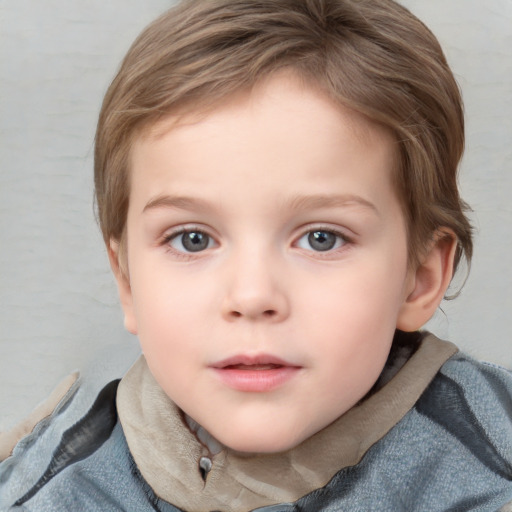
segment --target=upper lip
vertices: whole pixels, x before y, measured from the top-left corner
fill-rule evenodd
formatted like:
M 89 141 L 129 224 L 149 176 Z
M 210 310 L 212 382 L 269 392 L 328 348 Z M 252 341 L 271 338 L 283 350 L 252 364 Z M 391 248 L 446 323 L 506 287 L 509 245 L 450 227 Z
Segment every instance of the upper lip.
M 266 354 L 249 355 L 247 354 L 242 354 L 238 355 L 235 355 L 214 363 L 210 366 L 214 368 L 222 369 L 231 366 L 242 366 L 271 365 L 291 367 L 297 367 L 299 366 L 272 355 Z

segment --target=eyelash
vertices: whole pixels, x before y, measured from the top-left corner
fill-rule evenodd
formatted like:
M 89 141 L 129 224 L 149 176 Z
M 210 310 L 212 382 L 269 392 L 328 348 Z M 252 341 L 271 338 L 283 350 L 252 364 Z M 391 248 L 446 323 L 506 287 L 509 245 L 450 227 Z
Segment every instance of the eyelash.
M 174 256 L 184 260 L 188 260 L 201 255 L 207 249 L 211 248 L 211 242 L 215 243 L 214 238 L 203 229 L 192 226 L 185 228 L 181 228 L 165 235 L 162 240 L 161 245 L 165 247 L 167 251 L 172 252 Z M 345 250 L 347 245 L 353 244 L 353 239 L 340 231 L 326 226 L 310 228 L 295 239 L 294 246 L 321 257 L 327 257 L 340 250 Z M 208 245 L 205 249 L 194 251 L 180 250 L 172 247 L 171 242 L 181 236 L 188 233 L 194 233 L 206 236 L 209 240 Z M 337 237 L 335 243 L 340 245 L 324 250 L 316 250 L 313 248 L 304 248 L 298 247 L 298 243 L 305 237 L 314 233 L 326 233 Z M 183 242 L 180 244 L 183 246 Z
M 306 251 L 315 254 L 315 257 L 323 257 L 327 258 L 332 255 L 347 248 L 346 246 L 353 244 L 353 239 L 342 232 L 331 227 L 323 226 L 317 226 L 308 229 L 299 236 L 294 244 L 296 246 L 304 238 L 314 233 L 326 233 L 336 236 L 336 244 L 341 243 L 337 247 L 329 248 L 323 251 L 321 250 L 307 249 L 301 248 Z
M 194 233 L 203 235 L 209 238 L 209 243 L 215 239 L 210 235 L 203 229 L 192 226 L 185 228 L 180 228 L 172 232 L 165 235 L 162 240 L 161 245 L 165 247 L 167 251 L 172 253 L 174 257 L 186 260 L 199 256 L 204 250 L 193 252 L 195 251 L 185 251 L 179 250 L 171 246 L 172 241 L 181 237 L 185 234 L 190 233 Z

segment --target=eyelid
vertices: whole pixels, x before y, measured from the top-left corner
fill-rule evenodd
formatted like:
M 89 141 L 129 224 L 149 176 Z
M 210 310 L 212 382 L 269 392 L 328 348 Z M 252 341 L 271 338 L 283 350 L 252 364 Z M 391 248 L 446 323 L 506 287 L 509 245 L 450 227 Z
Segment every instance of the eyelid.
M 202 225 L 190 223 L 192 224 L 181 224 L 177 226 L 166 229 L 160 238 L 161 238 L 162 243 L 165 243 L 171 239 L 181 234 L 188 232 L 198 232 L 203 233 L 215 240 L 217 240 L 217 236 L 210 231 L 212 230 Z
M 354 235 L 349 235 L 346 230 L 339 227 L 335 227 L 322 224 L 314 225 L 303 226 L 300 230 L 300 234 L 296 236 L 292 245 L 300 250 L 313 254 L 317 257 L 321 257 L 328 258 L 334 254 L 336 254 L 341 251 L 344 251 L 354 244 Z M 341 246 L 323 251 L 317 251 L 312 248 L 308 249 L 302 248 L 297 245 L 300 240 L 312 232 L 320 232 L 322 231 L 331 233 L 342 240 Z
M 313 224 L 308 224 L 298 229 L 298 234 L 295 238 L 295 240 L 298 240 L 305 235 L 312 232 L 319 231 L 324 231 L 335 234 L 340 237 L 344 240 L 348 242 L 354 242 L 355 235 L 348 229 L 342 228 L 338 226 L 334 226 L 326 224 Z
M 166 251 L 171 252 L 176 257 L 182 259 L 188 259 L 201 257 L 208 250 L 219 246 L 217 239 L 217 237 L 212 234 L 209 229 L 195 224 L 186 224 L 184 225 L 180 225 L 166 230 L 159 241 L 158 245 L 164 246 Z M 191 232 L 197 232 L 208 236 L 213 243 L 213 246 L 197 252 L 189 251 L 182 251 L 175 248 L 169 243 L 178 236 Z

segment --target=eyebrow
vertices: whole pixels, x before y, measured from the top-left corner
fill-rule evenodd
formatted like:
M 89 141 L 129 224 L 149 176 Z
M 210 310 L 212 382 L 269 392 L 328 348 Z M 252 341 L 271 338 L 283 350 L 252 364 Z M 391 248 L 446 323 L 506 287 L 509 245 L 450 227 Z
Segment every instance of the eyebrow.
M 324 208 L 340 207 L 361 206 L 374 212 L 379 215 L 377 207 L 371 202 L 358 195 L 350 194 L 335 195 L 325 194 L 320 194 L 316 195 L 303 195 L 295 196 L 288 200 L 286 206 L 291 209 L 296 211 Z M 184 196 L 178 196 L 162 195 L 150 200 L 144 207 L 143 212 L 160 208 L 167 209 L 196 210 L 207 210 L 211 208 L 209 202 L 203 199 Z
M 320 194 L 318 195 L 306 195 L 293 197 L 290 203 L 290 208 L 297 210 L 303 210 L 324 208 L 339 207 L 361 206 L 372 211 L 378 215 L 380 214 L 376 206 L 371 202 L 358 195 L 352 194 Z
M 207 201 L 198 198 L 194 198 L 183 196 L 175 196 L 163 195 L 150 200 L 144 207 L 143 212 L 154 209 L 162 208 L 165 209 L 175 209 L 188 210 L 197 209 L 204 210 L 208 209 L 209 205 Z

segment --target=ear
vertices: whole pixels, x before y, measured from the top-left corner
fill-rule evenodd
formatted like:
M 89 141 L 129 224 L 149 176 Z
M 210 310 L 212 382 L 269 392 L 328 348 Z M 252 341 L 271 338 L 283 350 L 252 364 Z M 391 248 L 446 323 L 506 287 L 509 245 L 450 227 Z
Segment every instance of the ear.
M 432 317 L 444 296 L 453 276 L 453 265 L 457 244 L 457 239 L 454 233 L 447 228 L 440 228 L 436 232 L 428 250 L 416 268 L 411 271 L 405 300 L 399 312 L 397 323 L 397 329 L 408 332 L 418 330 Z
M 108 254 L 112 271 L 116 280 L 121 304 L 124 314 L 124 326 L 127 331 L 135 335 L 137 334 L 137 326 L 134 311 L 133 300 L 127 266 L 121 260 L 122 258 L 126 258 L 126 254 L 121 254 L 120 245 L 117 241 L 111 240 L 108 249 Z

